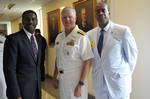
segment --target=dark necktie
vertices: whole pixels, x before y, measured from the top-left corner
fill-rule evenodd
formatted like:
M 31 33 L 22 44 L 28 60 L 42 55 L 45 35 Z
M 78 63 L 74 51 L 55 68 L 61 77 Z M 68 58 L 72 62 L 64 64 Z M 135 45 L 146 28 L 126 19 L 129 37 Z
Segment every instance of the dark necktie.
M 101 57 L 101 55 L 103 44 L 104 32 L 106 32 L 102 29 L 100 32 L 100 37 L 99 38 L 98 45 L 97 46 L 100 57 Z
M 38 50 L 36 46 L 35 39 L 34 41 L 34 36 L 32 35 L 30 39 L 31 39 L 31 44 L 33 52 L 34 52 L 35 58 L 37 58 Z

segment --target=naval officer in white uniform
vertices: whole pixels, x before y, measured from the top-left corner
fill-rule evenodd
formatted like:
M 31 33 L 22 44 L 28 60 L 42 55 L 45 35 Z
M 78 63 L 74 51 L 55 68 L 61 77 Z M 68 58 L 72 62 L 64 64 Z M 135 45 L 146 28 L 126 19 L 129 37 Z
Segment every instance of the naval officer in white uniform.
M 5 35 L 2 33 L 0 33 L 0 99 L 7 99 L 6 94 L 6 84 L 3 71 L 3 52 L 5 39 Z
M 117 24 L 109 20 L 109 9 L 107 4 L 102 2 L 98 2 L 100 3 L 97 3 L 95 11 L 96 11 L 96 15 L 97 21 L 99 26 L 98 26 L 92 30 L 87 33 L 91 42 L 93 53 L 94 51 L 94 61 L 92 75 L 93 73 L 93 83 L 95 95 L 96 99 L 129 99 L 129 98 L 131 91 L 131 83 L 132 79 L 131 77 L 135 68 L 137 57 L 138 52 L 134 37 L 133 36 L 131 32 L 129 27 Z
M 87 83 L 87 75 L 88 75 L 91 64 L 92 59 L 94 56 L 91 47 L 90 42 L 88 38 L 82 30 L 80 30 L 76 24 L 76 14 L 75 9 L 68 7 L 67 7 L 63 9 L 61 14 L 62 22 L 64 26 L 64 31 L 58 35 L 55 42 L 56 54 L 56 65 L 53 78 L 53 85 L 56 87 L 58 87 L 57 77 L 59 76 L 59 91 L 60 99 L 88 99 L 87 96 L 88 96 Z

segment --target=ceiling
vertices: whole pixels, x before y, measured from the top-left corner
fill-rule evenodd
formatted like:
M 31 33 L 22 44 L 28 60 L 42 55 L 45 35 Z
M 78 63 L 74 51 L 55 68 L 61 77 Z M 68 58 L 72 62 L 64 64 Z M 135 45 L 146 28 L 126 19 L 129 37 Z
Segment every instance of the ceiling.
M 50 2 L 52 0 L 0 0 L 0 21 L 10 21 L 18 18 L 21 17 L 23 11 L 28 10 L 33 10 L 35 11 L 44 5 Z

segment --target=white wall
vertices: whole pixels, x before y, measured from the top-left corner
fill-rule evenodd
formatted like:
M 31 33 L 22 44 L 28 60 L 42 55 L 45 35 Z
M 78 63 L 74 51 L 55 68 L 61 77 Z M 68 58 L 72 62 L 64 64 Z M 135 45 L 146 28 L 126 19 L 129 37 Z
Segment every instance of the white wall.
M 36 28 L 40 29 L 42 36 L 43 34 L 43 26 L 42 13 L 42 8 L 38 8 L 40 9 L 36 10 L 37 17 L 38 19 L 38 23 L 36 27 Z
M 150 58 L 149 60 L 150 52 L 150 43 L 149 45 L 150 39 L 150 8 L 149 3 L 150 5 L 150 0 L 112 0 L 111 9 L 112 15 L 111 15 L 113 20 L 118 23 L 123 24 L 130 26 L 131 29 L 136 40 L 138 46 L 139 52 L 137 66 L 133 75 L 133 78 L 131 99 L 150 99 L 150 92 L 149 94 L 150 88 Z

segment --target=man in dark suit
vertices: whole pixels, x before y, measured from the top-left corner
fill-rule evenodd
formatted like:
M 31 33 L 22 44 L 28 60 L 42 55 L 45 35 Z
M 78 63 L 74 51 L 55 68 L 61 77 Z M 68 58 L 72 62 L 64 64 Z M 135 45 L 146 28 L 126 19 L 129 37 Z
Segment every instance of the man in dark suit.
M 41 94 L 40 77 L 41 73 L 40 69 L 41 59 L 41 44 L 40 39 L 35 36 L 34 33 L 37 23 L 37 16 L 35 12 L 31 10 L 26 10 L 22 15 L 22 19 L 23 29 L 13 34 L 9 35 L 6 39 L 4 46 L 3 65 L 4 73 L 6 81 L 7 87 L 7 95 L 8 99 L 41 99 Z
M 35 29 L 35 35 L 37 35 L 37 38 L 38 36 L 41 41 L 42 45 L 41 48 L 42 46 L 41 59 L 41 63 L 40 67 L 41 73 L 41 81 L 44 81 L 45 79 L 45 64 L 44 66 L 45 60 L 45 52 L 47 45 L 46 40 L 41 34 L 41 33 L 40 29 Z

